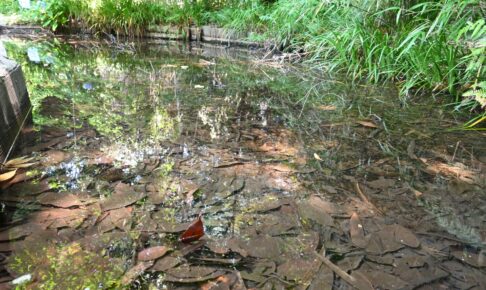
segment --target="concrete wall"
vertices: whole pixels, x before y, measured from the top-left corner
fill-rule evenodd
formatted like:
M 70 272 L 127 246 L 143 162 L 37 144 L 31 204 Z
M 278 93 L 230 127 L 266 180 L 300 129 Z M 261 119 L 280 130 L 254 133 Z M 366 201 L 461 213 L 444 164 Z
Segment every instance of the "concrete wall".
M 166 25 L 154 25 L 149 27 L 146 36 L 150 38 L 158 39 L 181 40 L 201 41 L 204 42 L 222 44 L 230 46 L 257 47 L 262 47 L 263 43 L 248 41 L 248 33 L 240 32 L 235 30 L 217 27 L 208 25 L 200 27 L 193 26 L 189 27 L 182 27 Z
M 18 134 L 23 127 L 21 125 L 31 124 L 31 105 L 25 81 L 21 67 L 15 62 L 6 58 L 5 56 L 0 55 L 0 162 L 3 162 L 9 150 L 20 138 L 16 138 Z

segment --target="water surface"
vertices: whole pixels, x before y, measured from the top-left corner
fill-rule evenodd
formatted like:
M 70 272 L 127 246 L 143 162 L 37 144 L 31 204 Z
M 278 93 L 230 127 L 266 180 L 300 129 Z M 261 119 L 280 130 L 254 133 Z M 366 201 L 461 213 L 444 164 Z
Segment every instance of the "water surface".
M 66 288 L 77 286 L 109 288 L 126 284 L 133 288 L 156 289 L 212 286 L 305 289 L 347 288 L 347 284 L 319 260 L 315 253 L 324 254 L 345 271 L 379 288 L 442 287 L 484 287 L 484 247 L 486 231 L 485 166 L 486 153 L 484 133 L 455 130 L 466 117 L 452 114 L 439 102 L 417 97 L 400 99 L 393 85 L 372 86 L 348 82 L 305 67 L 263 60 L 259 53 L 218 47 L 167 43 L 152 45 L 144 43 L 106 43 L 81 40 L 24 41 L 7 39 L 5 43 L 10 56 L 22 63 L 33 104 L 37 132 L 23 152 L 36 157 L 39 163 L 27 169 L 26 177 L 6 187 L 2 198 L 8 220 L 2 245 L 10 256 L 7 267 L 10 277 L 33 273 L 33 285 L 54 285 Z M 177 238 L 200 213 L 203 217 L 206 234 L 203 241 L 185 245 Z M 152 246 L 163 246 L 171 250 L 163 256 L 144 260 L 138 253 Z

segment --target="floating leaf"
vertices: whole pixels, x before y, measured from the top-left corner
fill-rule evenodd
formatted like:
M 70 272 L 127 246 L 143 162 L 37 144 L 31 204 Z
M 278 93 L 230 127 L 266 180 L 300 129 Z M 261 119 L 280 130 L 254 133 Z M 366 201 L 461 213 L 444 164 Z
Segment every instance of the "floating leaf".
M 8 180 L 12 179 L 15 175 L 17 171 L 17 169 L 1 174 L 0 175 L 0 182 L 8 181 Z

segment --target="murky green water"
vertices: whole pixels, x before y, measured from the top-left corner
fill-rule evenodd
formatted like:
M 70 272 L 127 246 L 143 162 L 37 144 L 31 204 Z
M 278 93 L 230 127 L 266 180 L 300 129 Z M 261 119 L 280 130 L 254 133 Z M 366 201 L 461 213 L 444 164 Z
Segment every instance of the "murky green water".
M 136 252 L 149 246 L 164 245 L 174 250 L 173 258 L 180 259 L 173 266 L 159 265 L 160 272 L 141 265 L 143 275 L 130 278 L 132 287 L 178 287 L 186 283 L 193 285 L 217 277 L 214 272 L 183 271 L 182 267 L 210 266 L 226 273 L 239 273 L 247 287 L 302 287 L 315 283 L 319 266 L 312 259 L 302 260 L 305 273 L 291 267 L 289 261 L 299 260 L 308 249 L 304 245 L 336 254 L 336 262 L 355 250 L 350 244 L 348 219 L 357 211 L 371 234 L 386 225 L 399 224 L 412 230 L 424 244 L 439 251 L 450 245 L 444 241 L 444 235 L 478 251 L 482 249 L 486 232 L 485 163 L 486 153 L 484 133 L 452 130 L 465 119 L 447 112 L 441 105 L 416 98 L 400 101 L 393 86 L 369 86 L 341 81 L 304 67 L 261 61 L 258 54 L 211 47 L 190 47 L 180 44 L 105 44 L 83 41 L 9 41 L 5 44 L 11 57 L 22 63 L 34 108 L 34 119 L 39 132 L 34 143 L 24 149 L 27 154 L 33 150 L 41 161 L 33 184 L 48 184 L 47 192 L 79 195 L 82 213 L 76 212 L 79 217 L 58 226 L 39 224 L 63 237 L 62 245 L 50 250 L 58 255 L 65 251 L 87 257 L 95 253 L 117 261 L 122 269 L 107 270 L 106 280 L 113 280 L 136 264 Z M 37 212 L 63 206 L 63 202 L 45 202 L 46 198 L 26 198 L 22 188 L 15 185 L 7 190 L 21 196 L 11 208 L 14 220 L 30 222 Z M 199 213 L 203 214 L 208 245 L 185 254 L 177 236 Z M 314 202 L 317 197 L 329 203 L 316 211 Z M 88 272 L 92 257 L 79 262 Z M 331 220 L 321 220 L 323 207 Z M 27 263 L 38 263 L 34 255 L 30 255 Z M 37 272 L 53 271 L 51 265 Z M 272 273 L 265 264 L 275 265 Z M 138 198 L 132 199 L 135 193 L 144 193 Z M 105 261 L 96 261 L 102 267 Z

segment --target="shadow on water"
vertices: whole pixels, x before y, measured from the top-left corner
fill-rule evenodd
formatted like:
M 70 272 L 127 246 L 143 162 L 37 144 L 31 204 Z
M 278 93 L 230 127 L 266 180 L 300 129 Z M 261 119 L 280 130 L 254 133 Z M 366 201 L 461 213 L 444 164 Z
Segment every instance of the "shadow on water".
M 37 165 L 21 170 L 13 180 L 2 184 L 4 213 L 9 219 L 0 233 L 3 282 L 30 273 L 29 286 L 59 289 L 82 287 L 164 289 L 199 287 L 203 289 L 289 288 L 306 289 L 340 289 L 352 286 L 392 289 L 424 287 L 485 288 L 486 199 L 484 195 L 486 151 L 483 133 L 450 130 L 461 123 L 463 116 L 451 115 L 437 102 L 415 98 L 402 102 L 392 86 L 375 87 L 344 82 L 298 66 L 262 61 L 253 53 L 213 47 L 189 47 L 179 44 L 105 44 L 78 40 L 22 41 L 11 39 L 3 41 L 11 57 L 22 63 L 33 104 L 37 132 L 32 143 L 24 145 L 23 154 L 36 156 Z M 178 241 L 179 235 L 201 213 L 207 235 L 200 241 L 185 245 Z M 322 253 L 343 271 L 333 272 L 315 253 Z M 348 281 L 342 272 L 350 274 L 354 280 Z

